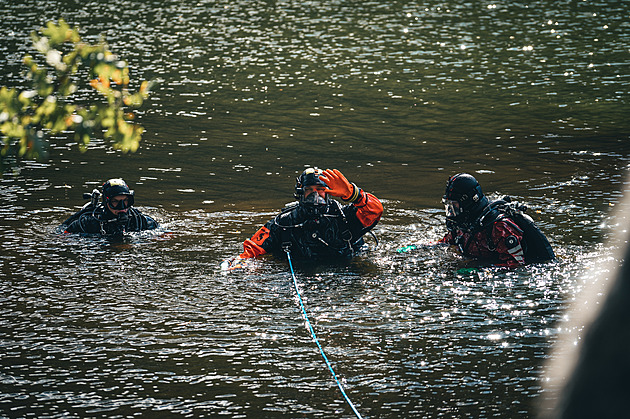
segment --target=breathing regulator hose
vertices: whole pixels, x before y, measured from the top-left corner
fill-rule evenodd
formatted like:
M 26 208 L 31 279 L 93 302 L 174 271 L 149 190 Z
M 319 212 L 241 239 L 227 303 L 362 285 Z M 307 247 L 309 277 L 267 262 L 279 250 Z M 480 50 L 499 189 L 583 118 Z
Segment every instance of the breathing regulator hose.
M 334 371 L 332 366 L 325 353 L 316 335 L 308 316 L 299 291 L 296 278 L 293 267 L 289 247 L 285 248 L 293 281 L 294 286 L 305 321 L 312 336 L 326 364 L 337 384 L 337 385 L 346 401 L 353 411 L 357 418 L 363 419 L 361 415 L 347 395 L 342 385 Z

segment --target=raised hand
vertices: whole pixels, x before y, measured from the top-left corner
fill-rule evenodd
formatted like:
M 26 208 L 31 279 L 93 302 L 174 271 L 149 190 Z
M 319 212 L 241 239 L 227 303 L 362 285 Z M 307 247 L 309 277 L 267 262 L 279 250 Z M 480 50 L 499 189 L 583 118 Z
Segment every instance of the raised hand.
M 360 196 L 360 189 L 354 184 L 349 182 L 339 170 L 335 169 L 327 169 L 319 176 L 329 187 L 324 191 L 335 197 L 339 197 L 345 201 L 355 202 Z

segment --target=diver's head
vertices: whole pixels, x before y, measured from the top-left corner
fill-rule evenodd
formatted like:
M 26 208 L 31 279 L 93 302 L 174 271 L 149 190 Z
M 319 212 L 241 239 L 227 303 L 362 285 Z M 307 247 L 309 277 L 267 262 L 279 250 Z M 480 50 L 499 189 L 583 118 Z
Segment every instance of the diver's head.
M 325 191 L 327 187 L 326 183 L 319 178 L 322 173 L 322 170 L 315 168 L 308 168 L 296 179 L 295 192 L 294 197 L 299 200 L 300 206 L 308 209 L 309 213 L 315 214 L 322 213 L 328 204 L 329 200 L 328 195 Z
M 117 178 L 113 179 L 110 179 L 104 183 L 102 189 L 103 189 L 102 196 L 103 202 L 109 211 L 117 216 L 122 213 L 126 213 L 130 207 L 134 204 L 134 192 L 130 189 L 123 179 Z
M 454 227 L 467 227 L 480 216 L 488 205 L 488 200 L 483 193 L 480 185 L 474 177 L 466 173 L 459 173 L 449 178 L 442 201 L 445 206 L 447 225 L 450 231 Z

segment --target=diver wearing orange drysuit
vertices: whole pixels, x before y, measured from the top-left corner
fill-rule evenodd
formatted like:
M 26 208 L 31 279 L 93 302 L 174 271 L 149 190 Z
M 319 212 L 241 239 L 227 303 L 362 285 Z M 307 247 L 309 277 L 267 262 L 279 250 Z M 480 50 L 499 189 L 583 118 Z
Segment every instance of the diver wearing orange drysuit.
M 354 183 L 350 183 L 339 170 L 308 168 L 297 179 L 295 187 L 295 196 L 299 202 L 289 206 L 259 229 L 252 237 L 244 242 L 244 251 L 240 254 L 239 258 L 252 258 L 269 252 L 280 257 L 286 257 L 286 251 L 290 250 L 292 258 L 310 260 L 350 259 L 360 249 L 364 242 L 362 237 L 378 223 L 383 211 L 383 205 L 375 196 L 360 189 Z M 339 197 L 348 204 L 343 205 L 329 196 Z

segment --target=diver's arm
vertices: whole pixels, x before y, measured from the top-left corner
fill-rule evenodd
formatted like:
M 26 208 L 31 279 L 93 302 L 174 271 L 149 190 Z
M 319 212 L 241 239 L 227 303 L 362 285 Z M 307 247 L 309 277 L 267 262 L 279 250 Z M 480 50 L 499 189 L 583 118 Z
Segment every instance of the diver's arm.
M 506 266 L 511 267 L 525 265 L 524 250 L 522 246 L 523 240 L 523 232 L 518 228 L 505 221 L 499 221 L 494 224 L 492 231 L 492 238 L 496 245 L 496 250 L 499 255 L 499 258 L 505 263 L 498 266 Z
M 369 227 L 375 225 L 380 219 L 383 212 L 383 208 L 382 204 L 378 198 L 372 194 L 359 190 L 359 198 L 353 204 L 357 210 L 356 215 L 358 219 L 364 227 Z
M 438 241 L 438 243 L 453 244 L 454 244 L 454 238 L 453 233 L 449 231 L 450 232 L 447 232 L 443 238 Z
M 251 238 L 244 241 L 243 246 L 244 251 L 238 256 L 241 258 L 253 258 L 268 253 L 262 246 L 265 241 L 269 238 L 270 234 L 270 230 L 266 226 L 262 226 Z
M 141 220 L 138 226 L 137 225 L 138 230 L 150 230 L 155 229 L 159 227 L 159 223 L 154 219 L 151 217 L 144 214 L 140 211 L 133 207 L 129 210 L 136 212 L 141 219 Z
M 362 190 L 353 183 L 349 182 L 339 170 L 335 169 L 327 169 L 322 173 L 321 178 L 329 187 L 324 191 L 333 196 L 341 198 L 344 201 L 352 204 L 357 208 L 356 215 L 364 228 L 372 227 L 379 221 L 383 211 L 382 203 L 373 195 Z
M 69 233 L 67 234 L 74 233 L 79 233 L 84 232 L 81 227 L 81 225 L 80 220 L 76 220 L 66 225 L 61 225 L 64 229 L 63 233 Z
M 100 223 L 95 217 L 90 214 L 83 214 L 77 219 L 66 226 L 61 226 L 65 228 L 63 233 L 85 233 L 92 234 L 100 232 Z
M 134 207 L 130 207 L 128 211 L 129 220 L 127 223 L 127 231 L 137 231 L 150 230 L 155 229 L 159 227 L 159 223 L 153 218 L 142 213 L 141 211 Z
M 266 225 L 258 230 L 251 238 L 244 241 L 243 246 L 244 251 L 240 255 L 224 260 L 221 264 L 221 269 L 224 271 L 230 271 L 242 268 L 246 265 L 242 262 L 245 258 L 248 260 L 267 253 L 267 251 L 261 246 L 269 237 L 269 230 Z

